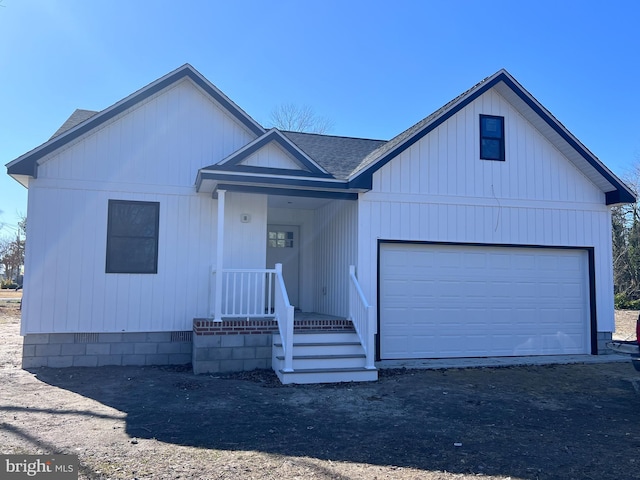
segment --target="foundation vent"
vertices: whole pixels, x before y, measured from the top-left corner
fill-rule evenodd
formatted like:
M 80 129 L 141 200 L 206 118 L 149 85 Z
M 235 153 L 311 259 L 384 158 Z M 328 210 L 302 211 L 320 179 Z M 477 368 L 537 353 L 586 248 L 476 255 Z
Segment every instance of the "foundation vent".
M 98 343 L 98 333 L 75 333 L 74 336 L 74 343 Z
M 169 340 L 173 343 L 178 342 L 191 342 L 192 340 L 192 331 L 173 331 L 175 332 L 171 332 L 171 340 Z

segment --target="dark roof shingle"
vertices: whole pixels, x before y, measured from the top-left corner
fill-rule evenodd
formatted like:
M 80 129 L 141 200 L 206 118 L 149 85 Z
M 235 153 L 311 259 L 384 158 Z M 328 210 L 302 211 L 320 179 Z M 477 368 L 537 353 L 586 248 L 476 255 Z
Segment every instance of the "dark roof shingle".
M 52 139 L 60 135 L 66 131 L 72 128 L 97 114 L 99 112 L 88 110 L 80 109 L 76 109 L 72 114 L 54 134 L 49 138 Z
M 370 153 L 386 143 L 384 140 L 378 140 L 336 136 L 286 131 L 281 132 L 311 158 L 327 171 L 339 179 L 346 179 L 351 173 L 362 161 Z

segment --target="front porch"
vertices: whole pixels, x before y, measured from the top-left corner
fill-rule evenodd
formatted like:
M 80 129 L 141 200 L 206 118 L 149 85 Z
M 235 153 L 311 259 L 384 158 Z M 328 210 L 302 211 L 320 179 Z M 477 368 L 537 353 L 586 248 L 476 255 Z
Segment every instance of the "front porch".
M 372 324 L 372 308 L 366 303 L 355 274 L 355 267 L 350 267 L 349 318 L 315 312 L 302 312 L 295 309 L 289 302 L 282 274 L 282 265 L 277 264 L 275 269 L 247 270 L 223 270 L 214 272 L 213 296 L 215 300 L 212 318 L 196 318 L 193 322 L 193 340 L 192 361 L 194 373 L 199 374 L 272 368 L 283 383 L 323 383 L 377 380 L 377 371 L 374 366 L 374 348 Z
M 210 277 L 209 317 L 193 320 L 193 365 L 196 373 L 273 368 L 283 383 L 318 383 L 377 379 L 374 358 L 375 315 L 358 282 L 353 264 L 357 261 L 358 207 L 355 194 L 303 188 L 270 188 L 239 183 L 225 184 L 210 179 L 203 182 L 200 191 L 210 188 L 217 207 L 215 258 Z M 302 314 L 294 315 L 294 311 L 316 313 Z

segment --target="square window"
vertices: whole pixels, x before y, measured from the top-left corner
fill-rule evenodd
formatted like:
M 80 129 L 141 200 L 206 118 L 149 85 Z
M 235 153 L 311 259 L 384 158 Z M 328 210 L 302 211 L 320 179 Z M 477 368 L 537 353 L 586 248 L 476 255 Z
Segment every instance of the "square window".
M 504 117 L 480 115 L 480 159 L 503 161 L 505 160 L 505 147 L 504 124 Z
M 106 268 L 106 273 L 128 273 L 151 274 L 157 274 L 159 215 L 159 202 L 148 202 L 109 200 L 108 209 Z

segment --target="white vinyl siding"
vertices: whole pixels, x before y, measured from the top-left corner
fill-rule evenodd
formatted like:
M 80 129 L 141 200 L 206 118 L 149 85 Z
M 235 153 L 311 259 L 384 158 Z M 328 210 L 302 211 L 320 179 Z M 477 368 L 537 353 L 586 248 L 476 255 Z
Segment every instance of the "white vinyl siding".
M 260 195 L 235 192 L 227 192 L 225 201 L 224 250 L 223 267 L 239 269 L 266 269 L 265 261 L 266 257 L 267 209 L 267 195 Z M 242 222 L 241 216 L 249 214 L 249 222 Z
M 26 270 L 23 333 L 172 331 L 191 330 L 193 318 L 209 316 L 211 269 L 216 262 L 217 201 L 205 195 L 198 195 L 186 189 L 180 195 L 176 190 L 170 195 L 140 193 L 41 188 L 31 187 L 28 214 L 46 218 L 46 222 L 30 224 Z M 105 274 L 108 199 L 160 202 L 157 275 L 121 274 Z M 229 192 L 225 204 L 225 268 L 264 268 L 266 246 L 264 240 L 266 233 L 266 196 Z M 245 212 L 251 215 L 250 223 L 242 223 L 239 216 Z
M 193 186 L 199 168 L 214 164 L 256 138 L 207 96 L 202 93 L 190 80 L 185 79 L 169 89 L 161 92 L 119 115 L 95 130 L 75 141 L 65 148 L 41 160 L 38 169 L 38 178 L 74 180 L 85 182 L 130 183 L 161 186 Z
M 192 330 L 192 318 L 209 316 L 211 269 L 215 264 L 217 217 L 217 199 L 195 193 L 194 183 L 198 169 L 216 163 L 256 137 L 189 80 L 186 79 L 138 104 L 57 152 L 41 160 L 37 178 L 30 181 L 28 216 L 39 221 L 30 222 L 25 265 L 25 292 L 22 333 L 171 331 Z M 159 202 L 158 275 L 105 274 L 107 207 L 108 199 Z M 227 267 L 264 267 L 264 242 L 260 241 L 265 228 L 266 198 L 229 193 L 225 221 L 228 230 L 225 263 Z M 241 224 L 240 213 L 253 213 L 253 223 Z M 249 244 L 251 249 L 238 251 Z
M 358 204 L 353 201 L 333 201 L 316 211 L 316 227 L 317 231 L 316 244 L 316 280 L 317 284 L 316 297 L 316 305 L 317 311 L 324 314 L 347 317 L 348 313 L 349 264 L 355 264 L 357 253 L 357 226 Z
M 594 247 L 595 261 L 597 319 L 599 331 L 613 331 L 613 283 L 611 269 L 611 221 L 609 208 L 605 205 L 604 194 L 596 187 L 495 91 L 490 90 L 413 145 L 374 174 L 372 191 L 360 195 L 358 224 L 359 245 L 358 266 L 370 304 L 376 305 L 378 239 L 496 244 Z M 479 161 L 478 118 L 480 114 L 505 116 L 506 162 Z
M 216 201 L 208 197 L 188 193 L 167 195 L 141 193 L 42 188 L 32 185 L 29 191 L 28 215 L 43 221 L 29 223 L 26 259 L 22 333 L 85 332 L 124 332 L 190 330 L 193 317 L 208 315 L 210 269 L 215 262 Z M 158 275 L 120 274 L 105 274 L 105 268 L 108 199 L 160 202 Z
M 291 159 L 290 155 L 279 146 L 273 142 L 266 145 L 245 159 L 241 164 L 243 165 L 272 168 L 285 169 L 301 170 L 301 167 L 298 163 Z

